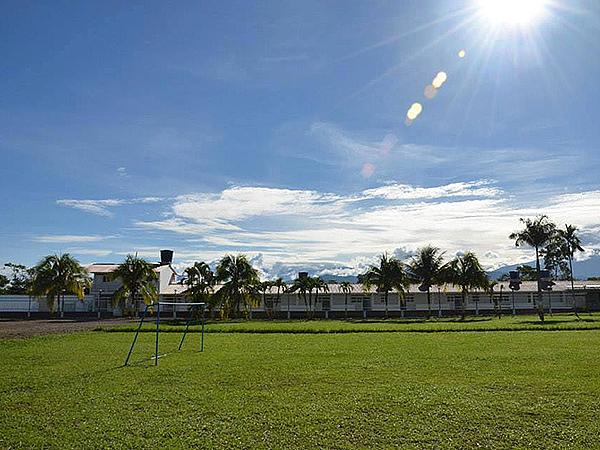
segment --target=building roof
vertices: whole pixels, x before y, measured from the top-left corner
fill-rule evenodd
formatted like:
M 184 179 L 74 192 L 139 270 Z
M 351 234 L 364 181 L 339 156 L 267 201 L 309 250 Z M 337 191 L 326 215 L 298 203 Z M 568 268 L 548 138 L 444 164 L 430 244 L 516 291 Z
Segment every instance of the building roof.
M 160 294 L 163 295 L 179 295 L 184 293 L 189 288 L 184 284 L 169 284 L 161 288 Z
M 98 274 L 111 273 L 116 269 L 118 265 L 116 264 L 103 264 L 101 263 L 97 264 L 92 264 L 86 267 L 89 273 Z
M 461 287 L 448 284 L 447 285 L 431 286 L 430 293 L 438 293 L 438 287 L 441 293 L 461 293 Z M 573 284 L 576 290 L 587 289 L 600 289 L 600 283 L 594 282 L 577 281 Z M 555 281 L 552 291 L 554 292 L 571 291 L 571 286 L 569 281 Z M 533 281 L 523 281 L 519 292 L 537 292 L 537 282 Z M 503 282 L 498 282 L 494 289 L 494 293 L 499 293 L 501 289 L 506 293 L 511 292 L 508 281 Z M 348 294 L 361 294 L 366 292 L 362 284 L 351 284 L 352 291 Z M 343 294 L 340 284 L 328 284 L 329 293 L 336 294 Z M 410 294 L 421 293 L 419 289 L 419 284 L 411 284 L 408 291 Z M 267 294 L 277 294 L 277 287 L 272 287 Z M 371 293 L 376 293 L 376 287 L 371 287 L 368 292 Z M 472 292 L 485 292 L 481 290 L 475 290 Z
M 105 274 L 114 272 L 120 264 L 108 263 L 95 263 L 86 267 L 89 273 L 96 274 Z M 156 265 L 153 270 L 156 272 L 160 272 L 164 267 L 170 267 L 172 271 L 176 273 L 172 266 L 168 265 Z

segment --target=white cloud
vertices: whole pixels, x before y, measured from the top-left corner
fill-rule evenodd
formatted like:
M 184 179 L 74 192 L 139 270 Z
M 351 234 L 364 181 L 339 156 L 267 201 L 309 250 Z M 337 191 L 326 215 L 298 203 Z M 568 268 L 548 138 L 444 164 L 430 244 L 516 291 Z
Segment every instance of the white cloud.
M 86 243 L 104 241 L 104 240 L 113 238 L 116 236 L 89 235 L 41 235 L 33 237 L 33 241 L 44 243 Z
M 59 205 L 76 209 L 89 213 L 97 215 L 109 217 L 114 214 L 107 208 L 123 205 L 123 200 L 112 199 L 96 200 L 86 200 L 66 199 L 62 199 L 55 202 Z
M 98 249 L 78 248 L 68 248 L 67 252 L 76 255 L 92 256 L 101 257 L 105 257 L 113 254 L 113 251 L 108 249 Z
M 531 261 L 532 253 L 529 249 L 515 246 L 507 236 L 520 227 L 519 218 L 545 213 L 559 224 L 570 223 L 580 226 L 585 246 L 591 250 L 600 248 L 600 218 L 596 213 L 600 208 L 600 190 L 532 199 L 520 202 L 497 187 L 493 182 L 484 180 L 425 187 L 396 183 L 345 195 L 315 191 L 246 186 L 232 186 L 218 193 L 197 193 L 172 198 L 168 208 L 155 220 L 134 220 L 138 229 L 172 233 L 172 237 L 160 235 L 163 241 L 185 238 L 184 244 L 174 245 L 178 262 L 182 266 L 196 260 L 214 261 L 224 254 L 242 252 L 252 257 L 261 254 L 257 261 L 266 275 L 308 269 L 324 274 L 350 275 L 364 270 L 377 255 L 385 251 L 407 258 L 419 247 L 430 244 L 443 248 L 448 258 L 468 250 L 476 251 L 486 268 L 496 268 L 503 265 Z M 46 242 L 91 242 L 107 238 L 100 236 L 65 236 L 38 236 Z M 158 258 L 156 247 L 130 249 L 152 259 Z M 166 199 L 132 199 L 126 202 L 162 201 Z
M 377 188 L 370 189 L 363 191 L 363 195 L 370 197 L 380 197 L 385 199 L 394 200 L 427 199 L 431 199 L 453 197 L 496 197 L 502 194 L 501 190 L 492 186 L 492 182 L 484 180 L 475 182 L 461 182 L 453 183 L 441 186 L 425 188 L 402 184 L 391 184 Z
M 419 247 L 429 243 L 443 248 L 448 256 L 468 250 L 477 251 L 486 267 L 497 267 L 504 264 L 531 260 L 531 252 L 525 248 L 516 248 L 508 238 L 509 234 L 519 227 L 518 218 L 546 213 L 559 222 L 564 221 L 581 226 L 584 234 L 600 230 L 600 220 L 595 213 L 600 206 L 600 195 L 595 192 L 563 195 L 538 201 L 542 207 L 520 205 L 487 180 L 426 187 L 392 184 L 350 195 L 341 195 L 324 192 L 256 187 L 231 187 L 217 194 L 194 194 L 176 198 L 164 220 L 136 222 L 140 227 L 196 236 L 193 240 L 195 244 L 219 253 L 242 251 L 251 255 L 261 254 L 261 264 L 268 267 L 284 261 L 287 265 L 326 264 L 329 271 L 334 267 L 340 274 L 357 269 L 356 264 L 360 258 L 368 259 L 384 251 L 397 251 L 407 256 Z M 202 250 L 198 250 L 198 255 L 207 254 Z
M 115 214 L 108 208 L 111 208 L 125 205 L 154 203 L 167 200 L 159 197 L 140 197 L 142 198 L 124 199 L 62 199 L 55 201 L 58 205 L 77 209 L 91 214 L 108 217 L 111 217 Z

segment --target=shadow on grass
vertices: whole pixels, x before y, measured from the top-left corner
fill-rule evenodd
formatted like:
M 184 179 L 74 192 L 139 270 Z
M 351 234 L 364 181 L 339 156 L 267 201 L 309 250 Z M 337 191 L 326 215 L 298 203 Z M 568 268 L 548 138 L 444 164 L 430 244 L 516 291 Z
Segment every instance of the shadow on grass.
M 560 324 L 567 323 L 571 324 L 584 323 L 600 323 L 598 320 L 592 319 L 588 319 L 582 318 L 578 320 L 576 319 L 567 319 L 569 320 L 561 319 L 554 319 L 550 318 L 549 320 L 547 317 L 543 323 L 539 320 L 529 320 L 519 322 L 522 324 L 533 325 L 531 324 L 538 325 L 545 325 Z

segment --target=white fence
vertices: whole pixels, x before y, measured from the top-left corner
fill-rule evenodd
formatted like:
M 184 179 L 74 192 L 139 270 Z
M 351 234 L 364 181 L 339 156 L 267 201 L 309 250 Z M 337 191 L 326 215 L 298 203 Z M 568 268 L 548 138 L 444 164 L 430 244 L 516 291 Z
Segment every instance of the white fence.
M 25 295 L 2 295 L 0 298 L 0 312 L 19 313 L 28 313 L 49 312 L 49 308 L 45 299 L 39 299 Z M 91 312 L 96 311 L 95 301 L 96 297 L 92 295 L 86 295 L 82 302 L 75 296 L 64 296 L 64 313 L 78 312 Z M 58 304 L 57 302 L 54 309 L 58 310 Z

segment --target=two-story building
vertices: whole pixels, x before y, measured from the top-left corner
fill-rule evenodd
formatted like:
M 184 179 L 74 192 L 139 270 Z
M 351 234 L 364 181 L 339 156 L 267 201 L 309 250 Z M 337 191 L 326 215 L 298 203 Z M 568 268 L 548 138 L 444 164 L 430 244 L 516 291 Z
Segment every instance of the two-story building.
M 121 279 L 114 278 L 110 275 L 116 270 L 119 265 L 112 263 L 95 263 L 87 267 L 88 272 L 92 275 L 93 279 L 90 294 L 97 299 L 97 304 L 101 312 L 116 315 L 121 315 L 121 310 L 117 307 L 113 307 L 113 297 L 115 293 L 122 285 Z M 187 287 L 180 283 L 179 276 L 172 264 L 173 252 L 170 250 L 160 250 L 160 262 L 154 263 L 154 271 L 157 275 L 156 288 L 160 300 L 164 301 L 168 300 L 172 301 L 178 299 L 183 302 L 181 294 Z M 139 306 L 141 306 L 141 299 L 138 299 Z

